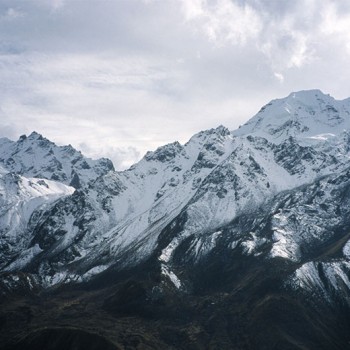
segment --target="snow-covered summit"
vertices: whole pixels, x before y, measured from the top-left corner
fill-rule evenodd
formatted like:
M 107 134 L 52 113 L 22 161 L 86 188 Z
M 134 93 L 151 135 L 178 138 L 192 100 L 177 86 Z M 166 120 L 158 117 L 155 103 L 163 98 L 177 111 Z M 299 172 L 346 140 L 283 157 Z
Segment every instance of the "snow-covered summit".
M 57 181 L 71 185 L 76 188 L 91 181 L 113 169 L 113 165 L 111 161 L 104 158 L 97 160 L 93 160 L 85 157 L 70 145 L 64 146 L 58 146 L 41 135 L 34 131 L 29 136 L 23 135 L 15 142 L 5 138 L 0 138 L 0 164 L 9 171 L 28 177 L 44 178 Z
M 300 143 L 307 144 L 330 139 L 335 136 L 338 136 L 346 130 L 350 130 L 350 99 L 340 100 L 336 100 L 332 97 L 323 93 L 319 90 L 307 90 L 292 93 L 285 98 L 273 100 L 262 108 L 256 115 L 245 124 L 237 130 L 233 131 L 234 136 L 240 136 L 250 134 L 263 137 L 274 143 L 280 143 L 289 137 L 297 137 Z

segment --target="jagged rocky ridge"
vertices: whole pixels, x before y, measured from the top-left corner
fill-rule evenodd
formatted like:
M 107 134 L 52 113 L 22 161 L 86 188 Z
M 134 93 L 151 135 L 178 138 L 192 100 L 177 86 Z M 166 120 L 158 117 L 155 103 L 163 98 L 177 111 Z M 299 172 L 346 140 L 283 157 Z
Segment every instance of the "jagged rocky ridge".
M 111 170 L 114 170 L 112 162 L 108 159 L 93 160 L 85 157 L 70 145 L 66 146 L 58 146 L 41 135 L 36 132 L 32 132 L 29 136 L 22 135 L 17 142 L 12 141 L 6 138 L 0 139 L 0 164 L 9 171 L 21 175 L 28 177 L 43 178 L 56 181 L 78 188 L 87 184 L 101 175 L 104 175 Z
M 21 218 L 20 223 L 2 225 L 1 238 L 2 294 L 6 295 L 19 289 L 32 290 L 98 281 L 146 265 L 146 272 L 158 276 L 147 288 L 148 300 L 163 298 L 169 289 L 174 294 L 197 295 L 209 290 L 224 291 L 254 289 L 241 278 L 230 276 L 227 271 L 261 279 L 252 272 L 265 265 L 267 282 L 277 273 L 281 274 L 276 289 L 296 295 L 300 293 L 317 298 L 327 305 L 341 305 L 349 310 L 350 268 L 349 186 L 350 100 L 337 101 L 317 90 L 293 93 L 286 98 L 272 101 L 247 123 L 233 133 L 223 126 L 195 134 L 184 146 L 176 142 L 147 153 L 143 159 L 126 171 L 116 173 L 107 160 L 92 163 L 70 147 L 67 157 L 65 147 L 59 149 L 36 133 L 15 143 L 7 140 L 1 141 L 0 151 L 2 166 L 2 195 L 8 208 L 31 207 L 27 217 L 20 211 L 13 214 Z M 55 194 L 29 194 L 27 199 L 21 192 L 29 186 L 51 188 L 56 185 Z M 36 146 L 42 153 L 42 139 L 50 146 L 48 161 L 36 167 Z M 325 348 L 342 348 L 347 341 L 344 336 L 335 347 L 336 336 L 331 335 Z M 116 296 L 105 300 L 113 311 Z M 79 186 L 69 187 L 77 173 L 79 177 Z M 13 186 L 20 187 L 16 195 L 9 195 Z M 220 348 L 232 348 L 232 342 L 225 345 Z M 10 215 L 5 211 L 1 223 Z M 52 169 L 58 158 L 61 165 Z M 30 146 L 20 144 L 30 141 Z M 17 185 L 6 186 L 11 181 Z

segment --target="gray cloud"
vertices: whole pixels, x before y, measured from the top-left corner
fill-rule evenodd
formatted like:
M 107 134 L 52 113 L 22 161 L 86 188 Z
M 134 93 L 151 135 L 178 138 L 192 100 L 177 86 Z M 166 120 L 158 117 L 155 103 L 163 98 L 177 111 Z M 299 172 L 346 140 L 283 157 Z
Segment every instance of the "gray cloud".
M 246 0 L 160 0 L 81 1 L 77 0 L 33 1 L 3 0 L 0 5 L 0 136 L 15 137 L 36 130 L 60 144 L 70 143 L 92 157 L 111 156 L 117 168 L 125 168 L 146 152 L 162 144 L 176 140 L 184 142 L 195 132 L 222 124 L 232 129 L 243 123 L 271 99 L 284 96 L 299 89 L 318 88 L 338 98 L 349 97 L 350 9 L 349 1 L 313 0 L 280 1 Z

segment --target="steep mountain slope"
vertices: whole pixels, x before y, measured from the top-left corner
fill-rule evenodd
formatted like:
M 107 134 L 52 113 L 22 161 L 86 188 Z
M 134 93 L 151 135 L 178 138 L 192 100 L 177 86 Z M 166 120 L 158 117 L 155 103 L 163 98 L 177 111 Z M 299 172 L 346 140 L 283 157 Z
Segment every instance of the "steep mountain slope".
M 340 101 L 336 100 L 332 97 L 324 94 L 319 90 L 310 90 L 306 91 L 292 92 L 288 97 L 274 100 L 263 107 L 257 114 L 241 127 L 232 133 L 237 136 L 249 134 L 262 137 L 274 143 L 280 143 L 289 137 L 297 138 L 299 144 L 315 144 L 341 135 L 343 131 L 349 130 L 350 124 L 349 116 L 350 98 Z
M 1 208 L 0 213 L 0 248 L 2 258 L 0 264 L 0 268 L 3 268 L 5 264 L 15 256 L 18 257 L 10 269 L 20 269 L 36 255 L 42 250 L 38 245 L 30 245 L 31 229 L 28 225 L 29 220 L 35 211 L 39 208 L 45 208 L 60 198 L 70 195 L 74 192 L 74 188 L 65 185 L 54 181 L 32 178 L 27 178 L 7 171 L 0 167 L 0 204 Z
M 350 349 L 347 331 L 350 326 L 350 196 L 350 99 L 338 101 L 318 90 L 295 92 L 285 98 L 272 101 L 242 127 L 232 132 L 222 126 L 195 134 L 184 146 L 176 142 L 147 153 L 141 161 L 124 172 L 80 172 L 80 187 L 75 190 L 62 185 L 59 194 L 33 208 L 22 225 L 4 228 L 3 235 L 10 254 L 1 253 L 3 274 L 0 290 L 5 298 L 12 293 L 35 293 L 45 287 L 54 302 L 45 306 L 54 314 L 62 315 L 62 322 L 91 334 L 92 327 L 87 321 L 82 329 L 75 323 L 76 315 L 90 317 L 107 329 L 104 338 L 119 348 L 137 348 L 136 344 L 149 348 L 292 349 Z M 29 306 L 35 321 L 23 334 L 19 343 L 33 348 L 48 336 L 38 331 L 42 325 L 39 309 Z M 143 340 L 127 345 L 132 332 L 127 331 L 125 337 L 112 335 L 124 331 L 126 327 L 137 329 Z M 28 174 L 50 177 L 50 169 L 40 164 L 40 171 L 26 167 Z M 44 181 L 49 187 L 55 185 L 47 180 L 31 180 L 37 187 Z M 78 305 L 69 308 L 69 316 L 62 311 L 66 302 Z M 14 161 L 11 165 L 11 171 L 21 172 Z M 10 307 L 3 316 L 18 312 Z M 45 318 L 52 325 L 56 324 L 49 314 Z M 83 171 L 80 165 L 74 172 Z M 2 141 L 7 149 L 9 141 Z M 56 339 L 63 339 L 60 332 Z M 19 176 L 12 173 L 3 176 Z

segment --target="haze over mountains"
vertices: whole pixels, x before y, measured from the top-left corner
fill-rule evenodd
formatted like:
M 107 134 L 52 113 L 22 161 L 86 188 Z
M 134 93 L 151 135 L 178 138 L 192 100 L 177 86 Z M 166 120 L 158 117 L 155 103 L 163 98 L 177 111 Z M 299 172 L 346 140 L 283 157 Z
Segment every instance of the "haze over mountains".
M 125 171 L 115 171 L 108 159 L 90 160 L 70 146 L 59 147 L 35 132 L 16 141 L 0 138 L 0 263 L 1 275 L 0 290 L 5 306 L 0 316 L 3 325 L 2 340 L 8 349 L 44 347 L 54 349 L 80 347 L 87 343 L 118 349 L 136 348 L 203 349 L 350 349 L 350 214 L 350 99 L 338 101 L 318 90 L 294 92 L 285 98 L 271 101 L 255 116 L 237 130 L 231 131 L 223 126 L 197 133 L 184 145 L 174 142 L 147 153 L 143 159 Z M 44 306 L 49 312 L 40 315 Z M 23 307 L 29 316 L 23 318 Z M 56 339 L 49 346 L 48 339 Z

